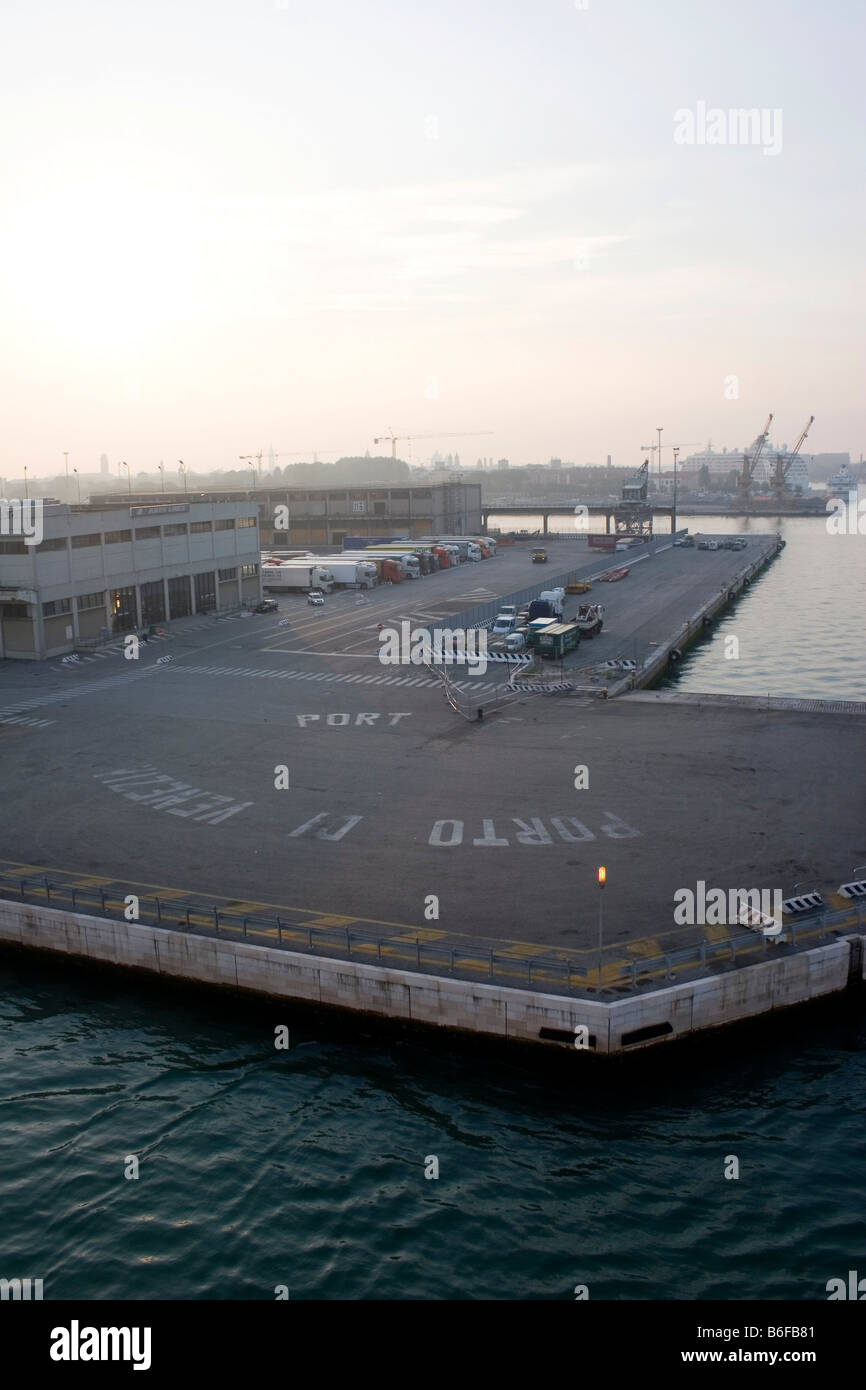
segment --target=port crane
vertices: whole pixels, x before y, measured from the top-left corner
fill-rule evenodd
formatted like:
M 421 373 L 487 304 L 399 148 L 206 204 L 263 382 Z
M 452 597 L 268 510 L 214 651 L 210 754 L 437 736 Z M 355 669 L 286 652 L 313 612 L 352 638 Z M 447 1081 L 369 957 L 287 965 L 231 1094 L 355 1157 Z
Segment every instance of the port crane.
M 791 464 L 799 452 L 808 434 L 815 417 L 811 415 L 793 447 L 784 462 L 782 454 L 776 455 L 776 464 L 773 485 L 776 498 L 780 501 L 784 495 L 785 483 Z
M 745 454 L 743 469 L 740 479 L 740 485 L 739 489 L 745 500 L 748 500 L 755 469 L 768 440 L 771 426 L 774 417 L 771 412 L 768 417 L 763 430 L 753 443 L 751 452 Z
M 490 435 L 494 431 L 483 431 L 429 434 L 410 436 L 396 436 L 389 427 L 389 432 L 373 440 L 374 444 L 390 441 L 392 449 L 391 459 L 396 459 L 396 442 L 401 441 L 411 442 L 417 439 L 436 439 L 470 437 L 481 435 Z

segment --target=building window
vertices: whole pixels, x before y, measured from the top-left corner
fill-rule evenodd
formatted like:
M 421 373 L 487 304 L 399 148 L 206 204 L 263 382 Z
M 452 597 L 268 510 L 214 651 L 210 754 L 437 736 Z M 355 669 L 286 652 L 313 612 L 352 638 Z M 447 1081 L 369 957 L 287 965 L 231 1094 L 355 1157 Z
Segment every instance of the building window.
M 100 533 L 89 533 L 91 534 L 73 535 L 71 540 L 72 548 L 96 547 L 101 545 L 102 537 Z
M 36 549 L 39 554 L 50 551 L 66 550 L 66 537 L 60 538 L 53 538 L 42 540 Z
M 110 609 L 114 633 L 122 633 L 130 631 L 136 626 L 137 620 L 136 599 L 134 587 L 127 587 L 110 591 Z
M 190 523 L 190 533 L 210 533 L 212 528 L 212 523 L 209 521 L 200 521 Z
M 221 581 L 229 581 L 237 579 L 237 567 L 221 569 L 218 572 L 220 582 Z
M 363 514 L 365 511 L 365 502 L 361 501 L 352 501 L 352 512 L 358 514 Z M 383 506 L 384 510 L 384 504 L 378 504 Z
M 194 576 L 195 606 L 197 612 L 207 612 L 216 609 L 216 600 L 215 577 L 214 572 L 198 573 Z
M 136 529 L 135 534 L 135 540 L 140 541 L 148 539 L 155 539 L 160 537 L 160 526 L 149 526 Z
M 258 516 L 254 517 L 242 517 L 238 518 L 237 523 L 238 528 L 251 528 L 257 526 L 258 522 Z
M 182 576 L 168 580 L 169 600 L 169 616 L 173 619 L 189 615 L 191 611 L 189 576 Z
M 104 594 L 100 592 L 95 592 L 77 597 L 77 607 L 79 612 L 89 609 L 100 608 L 104 607 Z
M 373 502 L 373 513 L 377 516 L 385 516 L 387 513 L 387 502 Z M 353 504 L 356 508 L 363 504 Z
M 144 625 L 154 624 L 165 620 L 165 609 L 164 586 L 162 580 L 159 580 L 140 585 L 140 590 L 142 621 Z
M 42 603 L 42 612 L 44 617 L 51 617 L 71 613 L 71 600 L 67 598 Z
M 258 577 L 259 569 L 258 564 L 249 564 L 242 566 L 241 574 L 243 579 Z
M 0 606 L 0 611 L 4 620 L 17 621 L 27 620 L 29 617 L 28 605 L 21 603 L 7 603 Z
M 231 519 L 219 519 L 214 524 L 215 530 L 218 531 L 230 530 L 235 528 L 235 521 L 232 517 Z
M 168 524 L 163 529 L 163 533 L 165 537 L 187 535 L 187 528 L 186 524 Z
M 131 542 L 132 534 L 131 530 L 120 530 L 120 531 L 105 532 L 105 545 Z
M 32 547 L 25 546 L 24 542 L 20 540 L 0 540 L 0 554 L 6 554 L 23 555 L 31 551 Z

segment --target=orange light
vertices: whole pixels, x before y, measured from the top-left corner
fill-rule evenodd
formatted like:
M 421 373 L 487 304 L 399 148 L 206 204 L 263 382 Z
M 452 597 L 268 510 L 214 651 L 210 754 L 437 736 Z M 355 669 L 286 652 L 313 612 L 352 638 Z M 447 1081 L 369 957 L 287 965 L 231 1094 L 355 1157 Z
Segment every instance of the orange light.
M 598 880 L 599 886 L 604 886 L 606 881 L 606 868 L 603 866 L 599 866 L 598 871 Z

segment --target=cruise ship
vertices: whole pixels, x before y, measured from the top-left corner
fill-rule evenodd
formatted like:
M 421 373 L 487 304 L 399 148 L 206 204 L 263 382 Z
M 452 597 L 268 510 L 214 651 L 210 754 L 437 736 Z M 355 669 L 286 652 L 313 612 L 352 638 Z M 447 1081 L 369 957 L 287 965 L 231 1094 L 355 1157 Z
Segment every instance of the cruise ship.
M 851 472 L 847 464 L 843 464 L 839 472 L 829 479 L 827 483 L 827 496 L 847 498 L 849 492 L 857 488 L 857 480 Z

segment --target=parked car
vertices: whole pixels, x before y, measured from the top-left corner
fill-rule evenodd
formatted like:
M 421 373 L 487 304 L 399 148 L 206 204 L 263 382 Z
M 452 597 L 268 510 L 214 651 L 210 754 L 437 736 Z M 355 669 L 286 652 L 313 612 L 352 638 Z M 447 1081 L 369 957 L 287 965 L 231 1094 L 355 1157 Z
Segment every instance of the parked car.
M 717 541 L 712 540 L 707 543 L 707 548 L 714 551 L 719 549 L 719 545 Z
M 523 632 L 513 632 L 505 639 L 505 649 L 508 654 L 516 654 L 524 651 L 526 647 L 526 638 Z
M 516 615 L 504 614 L 501 613 L 497 618 L 493 626 L 492 631 L 493 636 L 504 636 L 513 632 L 517 623 Z
M 500 611 L 498 616 L 503 617 L 508 616 L 517 617 L 517 609 L 516 605 L 510 604 L 501 605 Z
M 263 599 L 255 606 L 254 611 L 257 613 L 264 613 L 278 611 L 278 605 L 275 599 Z
M 319 591 L 311 591 L 308 597 L 308 604 L 315 606 L 324 606 L 324 595 Z
M 698 549 L 707 550 L 709 547 L 709 541 L 701 539 L 703 540 L 698 541 L 697 546 Z

